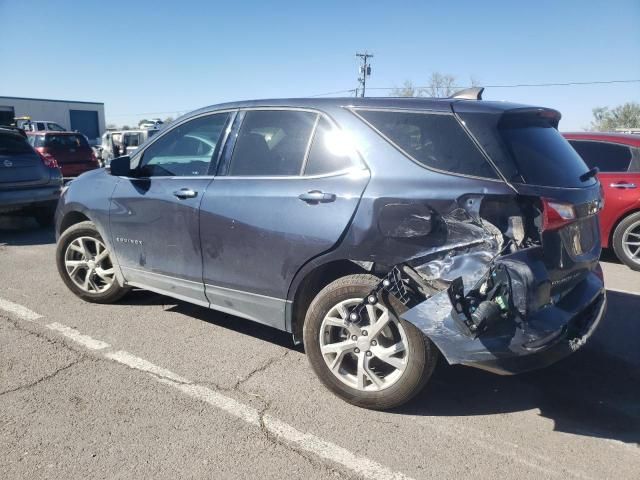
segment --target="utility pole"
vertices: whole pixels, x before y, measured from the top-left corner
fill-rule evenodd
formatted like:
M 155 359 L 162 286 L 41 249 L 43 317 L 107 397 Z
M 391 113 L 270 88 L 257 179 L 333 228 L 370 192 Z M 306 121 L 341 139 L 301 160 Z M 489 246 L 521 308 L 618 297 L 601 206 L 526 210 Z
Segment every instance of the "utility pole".
M 365 97 L 366 87 L 366 81 L 367 77 L 371 75 L 371 67 L 369 63 L 368 64 L 368 59 L 373 57 L 374 55 L 367 52 L 363 53 L 356 53 L 356 57 L 360 58 L 362 62 L 359 69 L 359 74 L 358 81 L 361 88 L 361 97 Z M 358 96 L 359 89 L 356 89 L 356 96 Z

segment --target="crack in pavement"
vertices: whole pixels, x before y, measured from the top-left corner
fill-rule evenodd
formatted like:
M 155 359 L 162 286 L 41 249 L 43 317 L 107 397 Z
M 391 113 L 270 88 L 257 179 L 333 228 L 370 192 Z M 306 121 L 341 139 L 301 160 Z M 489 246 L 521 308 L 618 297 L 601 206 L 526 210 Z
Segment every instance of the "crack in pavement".
M 68 364 L 55 370 L 53 373 L 45 375 L 38 379 L 25 385 L 24 385 L 11 389 L 0 392 L 0 396 L 20 391 L 29 389 L 39 384 L 49 380 L 53 378 L 62 372 L 78 364 L 87 360 L 88 359 L 81 356 Z
M 239 387 L 248 381 L 256 374 L 264 371 L 276 363 L 284 359 L 289 354 L 290 350 L 285 350 L 284 354 L 273 357 L 268 360 L 262 365 L 256 368 L 250 372 L 244 377 L 238 380 L 233 386 L 231 390 L 239 390 Z

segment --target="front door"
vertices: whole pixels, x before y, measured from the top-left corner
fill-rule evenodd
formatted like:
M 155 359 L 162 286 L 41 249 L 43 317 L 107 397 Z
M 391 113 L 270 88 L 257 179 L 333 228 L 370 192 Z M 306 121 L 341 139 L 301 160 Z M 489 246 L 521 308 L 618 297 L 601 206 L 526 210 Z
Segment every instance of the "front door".
M 314 112 L 294 110 L 251 110 L 238 115 L 244 118 L 236 136 L 236 125 L 231 137 L 236 138 L 232 153 L 230 148 L 225 148 L 222 174 L 209 186 L 202 202 L 200 222 L 206 293 L 212 307 L 282 329 L 285 328 L 285 309 L 288 290 L 294 275 L 309 260 L 331 249 L 340 239 L 355 211 L 369 176 L 355 153 L 346 147 L 345 140 L 326 118 Z
M 199 303 L 208 305 L 202 281 L 202 262 L 199 229 L 199 208 L 205 193 L 213 178 L 211 174 L 212 162 L 217 156 L 221 137 L 231 113 L 218 113 L 199 117 L 178 125 L 158 138 L 132 159 L 132 164 L 137 166 L 134 170 L 134 176 L 120 179 L 113 193 L 110 209 L 110 226 L 113 248 L 127 283 Z

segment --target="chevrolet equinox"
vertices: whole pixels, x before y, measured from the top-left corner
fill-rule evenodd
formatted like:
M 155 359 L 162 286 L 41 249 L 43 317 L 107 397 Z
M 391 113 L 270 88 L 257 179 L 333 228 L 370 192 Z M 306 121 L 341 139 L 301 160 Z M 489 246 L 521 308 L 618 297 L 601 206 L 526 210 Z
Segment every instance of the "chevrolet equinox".
M 560 114 L 552 109 L 481 100 L 481 89 L 469 89 L 446 99 L 352 98 L 247 101 L 207 107 L 186 115 L 162 130 L 130 156 L 115 158 L 108 168 L 87 172 L 71 183 L 61 197 L 56 214 L 58 270 L 66 286 L 84 301 L 114 303 L 135 286 L 290 332 L 295 343 L 303 342 L 312 368 L 324 385 L 346 401 L 369 408 L 388 409 L 406 402 L 427 383 L 439 358 L 505 375 L 547 366 L 583 346 L 603 317 L 606 301 L 601 269 L 598 212 L 603 204 L 597 178 L 557 130 Z

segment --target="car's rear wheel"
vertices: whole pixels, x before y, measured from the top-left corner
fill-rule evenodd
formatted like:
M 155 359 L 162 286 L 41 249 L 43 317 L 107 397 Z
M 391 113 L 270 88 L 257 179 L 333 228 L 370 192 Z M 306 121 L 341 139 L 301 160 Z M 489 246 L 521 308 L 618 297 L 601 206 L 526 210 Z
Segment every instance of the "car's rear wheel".
M 640 271 L 640 212 L 636 212 L 626 217 L 619 223 L 614 232 L 613 239 L 613 247 L 617 257 L 624 263 L 632 269 Z
M 303 337 L 306 352 L 312 367 L 322 382 L 333 392 L 348 402 L 362 407 L 376 409 L 389 409 L 404 404 L 420 391 L 432 374 L 438 355 L 436 347 L 413 325 L 398 317 L 407 308 L 394 297 L 390 296 L 373 305 L 368 305 L 359 326 L 345 322 L 351 309 L 370 293 L 379 280 L 373 275 L 351 275 L 337 280 L 325 287 L 310 304 L 305 320 Z
M 74 225 L 62 233 L 57 245 L 56 257 L 59 274 L 69 289 L 80 298 L 95 303 L 111 303 L 118 300 L 130 290 L 120 285 L 115 275 L 115 268 L 108 248 L 92 222 L 86 221 Z

